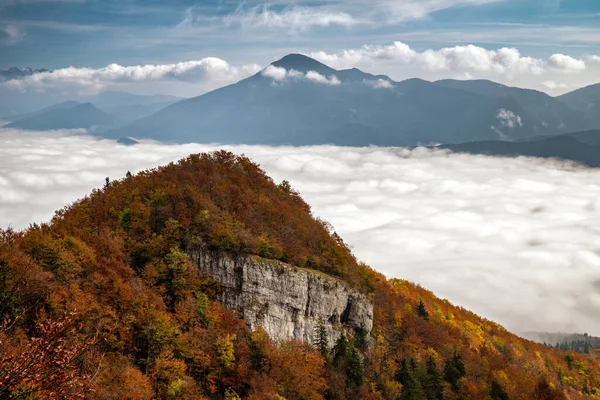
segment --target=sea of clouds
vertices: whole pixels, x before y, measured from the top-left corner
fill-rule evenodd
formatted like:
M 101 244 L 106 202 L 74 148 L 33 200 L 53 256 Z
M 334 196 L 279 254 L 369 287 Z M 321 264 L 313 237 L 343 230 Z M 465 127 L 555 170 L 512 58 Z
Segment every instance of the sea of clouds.
M 564 163 L 528 158 L 496 158 L 418 149 L 385 148 L 227 146 L 201 144 L 169 145 L 146 141 L 131 147 L 71 132 L 35 133 L 0 128 L 0 227 L 26 228 L 30 223 L 48 221 L 56 210 L 103 185 L 105 178 L 120 179 L 129 171 L 133 173 L 173 161 L 190 154 L 223 148 L 248 156 L 260 164 L 275 181 L 289 180 L 312 207 L 314 214 L 331 222 L 359 258 L 390 277 L 401 277 L 418 283 L 442 297 L 500 323 L 514 331 L 577 331 L 600 335 L 600 213 L 600 170 L 583 168 Z

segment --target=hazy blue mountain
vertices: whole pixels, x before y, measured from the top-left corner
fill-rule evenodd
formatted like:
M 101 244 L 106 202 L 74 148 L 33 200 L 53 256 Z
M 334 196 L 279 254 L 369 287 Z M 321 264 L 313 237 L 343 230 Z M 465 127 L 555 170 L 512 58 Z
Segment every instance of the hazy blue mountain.
M 558 99 L 566 104 L 570 107 L 583 113 L 587 121 L 596 128 L 600 128 L 600 84 L 594 84 L 571 92 L 558 97 Z
M 149 116 L 174 103 L 176 101 L 170 101 L 166 102 L 163 102 L 147 104 L 134 104 L 115 106 L 110 106 L 98 107 L 107 113 L 116 117 L 123 123 L 130 123 L 136 120 Z
M 592 167 L 600 167 L 600 131 L 585 131 L 549 137 L 534 138 L 516 142 L 498 141 L 481 141 L 456 144 L 450 144 L 439 146 L 439 148 L 448 149 L 460 153 L 477 154 L 497 156 L 525 156 L 547 158 L 554 158 L 562 160 L 568 160 Z
M 498 83 L 487 80 L 441 80 L 434 83 L 447 87 L 465 90 L 474 93 L 492 97 L 503 98 L 512 98 L 531 116 L 535 118 L 538 122 L 533 128 L 541 132 L 554 131 L 558 133 L 572 132 L 591 128 L 592 127 L 586 119 L 584 113 L 579 109 L 570 107 L 558 98 L 554 98 L 545 93 L 539 91 L 506 86 Z
M 118 91 L 105 91 L 92 96 L 79 97 L 80 100 L 92 103 L 101 110 L 119 119 L 120 123 L 129 123 L 138 119 L 146 117 L 184 98 L 179 97 L 159 94 L 149 95 L 141 95 Z
M 103 111 L 118 118 L 123 122 L 129 122 L 152 114 L 169 105 L 181 100 L 180 97 L 164 95 L 138 95 L 125 92 L 109 91 L 93 95 L 78 95 L 54 92 L 16 91 L 0 85 L 0 119 L 8 121 L 15 121 L 22 118 L 26 115 L 38 112 L 45 108 L 66 102 L 89 102 Z
M 105 91 L 92 96 L 82 97 L 84 99 L 102 109 L 112 107 L 136 105 L 147 105 L 173 103 L 181 100 L 184 98 L 174 96 L 158 94 L 150 95 L 142 95 L 118 91 Z
M 180 101 L 152 115 L 109 133 L 109 137 L 119 138 L 125 136 L 156 139 L 171 142 L 205 142 L 283 144 L 309 144 L 332 143 L 342 145 L 411 145 L 436 142 L 448 143 L 505 138 L 517 139 L 539 135 L 560 133 L 552 127 L 542 128 L 542 122 L 511 97 L 488 96 L 417 79 L 395 82 L 385 76 L 375 76 L 356 69 L 338 71 L 306 56 L 293 54 L 274 62 L 274 66 L 305 73 L 313 70 L 325 77 L 336 76 L 342 84 L 332 86 L 303 79 L 289 79 L 278 83 L 260 73 L 239 82 L 195 98 Z M 509 123 L 498 115 L 502 110 L 510 112 L 516 120 Z M 379 80 L 387 81 L 390 87 L 374 89 L 373 83 Z
M 13 122 L 4 126 L 8 128 L 14 128 L 30 130 L 38 130 L 42 131 L 46 130 L 86 128 L 87 129 L 98 126 L 107 126 L 115 124 L 118 119 L 98 109 L 90 103 L 78 103 L 74 105 L 62 103 L 45 109 L 32 115 L 26 117 Z
M 125 137 L 117 140 L 117 143 L 127 146 L 133 146 L 139 143 L 139 142 L 131 138 Z
M 22 69 L 15 67 L 13 67 L 7 70 L 0 70 L 0 81 L 6 81 L 16 79 L 22 79 L 23 77 L 32 75 L 38 73 L 45 72 L 49 71 L 46 69 L 33 69 L 28 67 Z
M 82 103 L 75 101 L 65 101 L 60 103 L 51 105 L 35 111 L 19 114 L 12 116 L 12 121 L 17 121 L 27 119 L 38 115 L 46 112 L 52 110 L 63 108 L 71 108 Z

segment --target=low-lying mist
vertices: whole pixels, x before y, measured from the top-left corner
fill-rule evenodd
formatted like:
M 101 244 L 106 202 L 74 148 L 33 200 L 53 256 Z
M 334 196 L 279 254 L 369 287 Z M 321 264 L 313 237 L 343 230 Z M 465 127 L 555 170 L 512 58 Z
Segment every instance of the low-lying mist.
M 419 283 L 437 294 L 502 324 L 514 331 L 577 331 L 600 335 L 600 215 L 600 170 L 582 168 L 554 161 L 522 158 L 513 159 L 466 155 L 420 149 L 379 148 L 228 146 L 196 144 L 174 145 L 145 142 L 130 147 L 86 136 L 69 136 L 68 132 L 38 133 L 0 129 L 0 227 L 26 228 L 30 223 L 48 221 L 56 210 L 89 193 L 92 188 L 102 186 L 106 177 L 120 180 L 129 170 L 133 173 L 173 161 L 193 153 L 210 151 L 223 148 L 248 156 L 261 165 L 275 181 L 288 180 L 312 206 L 314 214 L 330 222 L 359 258 L 390 277 L 400 277 Z

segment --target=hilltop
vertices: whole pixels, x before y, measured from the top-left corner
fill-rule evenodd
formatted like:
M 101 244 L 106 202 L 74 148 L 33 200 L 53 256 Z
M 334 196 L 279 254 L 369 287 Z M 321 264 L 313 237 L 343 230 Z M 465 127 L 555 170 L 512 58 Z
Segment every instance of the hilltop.
M 386 278 L 357 260 L 329 224 L 313 216 L 310 208 L 286 181 L 277 184 L 249 159 L 226 152 L 192 155 L 178 162 L 113 181 L 107 180 L 103 188 L 57 212 L 50 224 L 34 225 L 24 232 L 0 231 L 0 317 L 5 322 L 0 332 L 0 396 L 4 398 L 34 391 L 37 398 L 160 399 L 290 399 L 580 399 L 595 398 L 600 382 L 600 363 L 588 357 L 521 339 L 496 324 L 459 307 L 408 281 Z M 317 281 L 321 295 L 343 297 L 347 309 L 316 325 L 312 342 L 268 337 L 267 331 L 247 320 L 247 310 L 234 307 L 228 292 L 242 290 L 246 307 L 251 307 L 257 320 L 278 321 L 280 306 L 293 303 L 293 297 L 306 294 L 285 289 L 303 287 Z M 308 295 L 306 310 L 287 309 L 298 322 L 324 311 L 323 303 Z M 279 299 L 265 297 L 267 287 L 290 298 Z M 331 327 L 336 329 L 336 341 L 330 341 Z

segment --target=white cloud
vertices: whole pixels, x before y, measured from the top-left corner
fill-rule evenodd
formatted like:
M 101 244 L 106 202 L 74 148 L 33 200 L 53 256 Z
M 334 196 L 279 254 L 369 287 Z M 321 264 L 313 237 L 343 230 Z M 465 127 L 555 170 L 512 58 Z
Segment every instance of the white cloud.
M 282 82 L 288 79 L 305 80 L 311 81 L 317 83 L 329 85 L 340 85 L 341 83 L 339 79 L 334 75 L 326 77 L 314 71 L 309 71 L 305 74 L 302 72 L 294 70 L 288 70 L 282 67 L 271 65 L 262 71 L 262 75 L 272 79 L 276 82 Z
M 234 24 L 249 28 L 283 29 L 292 32 L 303 31 L 311 27 L 348 26 L 358 23 L 356 19 L 347 13 L 340 11 L 335 11 L 314 7 L 303 7 L 293 6 L 278 10 L 274 9 L 268 5 L 261 5 L 248 9 L 240 8 L 234 13 L 226 16 L 223 21 L 227 24 Z
M 520 116 L 517 115 L 513 112 L 509 110 L 503 109 L 499 109 L 496 117 L 500 122 L 502 126 L 511 129 L 515 128 L 517 126 L 523 126 L 523 124 Z
M 25 35 L 16 25 L 12 24 L 5 24 L 0 26 L 0 45 L 13 45 L 22 41 Z
M 600 63 L 600 56 L 595 55 L 591 55 L 586 57 L 588 61 L 590 61 L 596 63 Z
M 181 62 L 173 64 L 153 65 L 123 66 L 116 64 L 111 64 L 101 69 L 71 67 L 59 69 L 49 72 L 39 73 L 17 80 L 6 81 L 4 85 L 17 89 L 32 89 L 40 91 L 53 90 L 67 91 L 74 90 L 99 91 L 111 86 L 128 83 L 140 83 L 166 81 L 172 80 L 189 82 L 210 81 L 226 84 L 242 79 L 259 71 L 260 67 L 255 64 L 251 64 L 240 66 L 233 66 L 219 58 L 211 57 L 196 61 Z
M 543 87 L 549 90 L 563 89 L 567 89 L 569 86 L 569 85 L 562 83 L 557 83 L 553 81 L 546 81 L 542 82 L 542 84 Z
M 491 129 L 498 134 L 501 140 L 511 140 L 511 132 L 509 132 L 518 126 L 522 127 L 523 125 L 521 117 L 517 115 L 513 112 L 509 110 L 503 109 L 499 109 L 497 112 L 496 118 L 499 122 L 499 125 L 491 126 Z
M 306 79 L 317 83 L 332 85 L 340 85 L 341 83 L 339 79 L 334 75 L 333 75 L 328 78 L 314 71 L 308 71 L 305 76 Z
M 379 78 L 381 79 L 373 80 L 364 80 L 364 83 L 370 86 L 374 89 L 390 89 L 394 88 L 394 86 L 389 80 L 383 79 Z
M 287 178 L 312 206 L 314 214 L 331 222 L 360 258 L 389 276 L 401 277 L 420 283 L 437 294 L 517 331 L 576 331 L 600 334 L 600 234 L 597 228 L 600 221 L 600 170 L 579 168 L 555 162 L 524 158 L 508 159 L 456 154 L 437 151 L 382 148 L 227 146 L 191 144 L 167 145 L 143 141 L 140 145 L 129 147 L 89 137 L 50 137 L 16 131 L 0 130 L 0 226 L 22 228 L 31 222 L 47 221 L 55 210 L 101 186 L 106 176 L 116 179 L 130 172 L 166 164 L 194 152 L 211 151 L 221 147 L 247 155 L 257 162 L 277 181 Z
M 584 61 L 580 59 L 576 59 L 570 56 L 562 54 L 554 54 L 549 58 L 548 63 L 549 67 L 562 72 L 567 73 L 576 73 L 584 71 L 586 69 L 586 65 Z
M 400 65 L 415 65 L 421 68 L 432 71 L 462 71 L 491 72 L 508 75 L 515 74 L 527 74 L 540 75 L 544 70 L 544 64 L 542 60 L 522 56 L 517 48 L 502 48 L 495 51 L 472 45 L 449 47 L 436 50 L 429 49 L 419 53 L 406 44 L 398 41 L 390 45 L 365 45 L 356 49 L 349 49 L 330 54 L 322 51 L 310 53 L 311 57 L 337 68 L 348 68 L 358 66 L 368 66 L 377 63 L 394 63 Z

